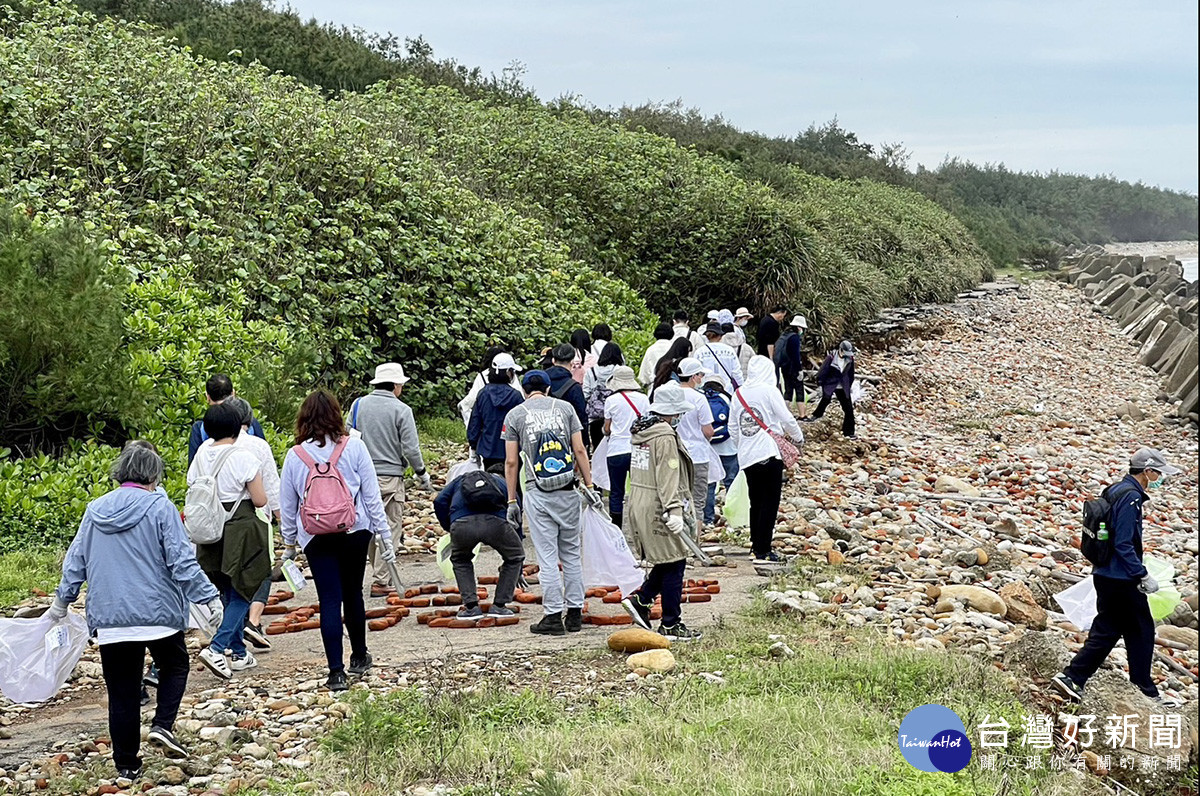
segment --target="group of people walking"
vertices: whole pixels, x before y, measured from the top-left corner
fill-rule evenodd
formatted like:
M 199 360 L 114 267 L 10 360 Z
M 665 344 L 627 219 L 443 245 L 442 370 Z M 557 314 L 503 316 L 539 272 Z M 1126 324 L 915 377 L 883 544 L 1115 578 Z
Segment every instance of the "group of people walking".
M 125 779 L 139 773 L 139 702 L 146 701 L 145 682 L 157 686 L 157 707 L 148 739 L 173 755 L 186 753 L 171 732 L 190 668 L 183 635 L 196 626 L 210 639 L 198 653 L 201 664 L 225 680 L 258 665 L 253 651 L 271 648 L 260 621 L 279 568 L 304 553 L 318 597 L 321 635 L 328 668 L 327 688 L 341 691 L 373 665 L 366 643 L 364 590 L 379 598 L 394 591 L 391 574 L 403 538 L 404 476 L 410 468 L 421 490 L 433 492 L 411 408 L 400 399 L 408 379 L 398 362 L 378 366 L 369 391 L 343 408 L 334 394 L 320 388 L 304 400 L 296 416 L 294 437 L 280 470 L 258 420 L 226 375 L 216 374 L 204 385 L 208 409 L 190 430 L 186 500 L 182 514 L 162 490 L 164 463 L 153 444 L 138 440 L 126 444 L 111 472 L 117 488 L 90 504 L 67 556 L 50 615 L 62 616 L 88 582 L 87 618 L 99 645 L 109 692 L 115 763 Z M 751 501 L 751 536 L 756 560 L 777 560 L 770 544 L 783 480 L 782 438 L 800 443 L 804 436 L 780 393 L 773 345 L 755 355 L 744 333 L 750 312 L 713 311 L 695 330 L 684 313 L 659 326 L 636 374 L 606 324 L 575 331 L 568 341 L 545 350 L 537 368 L 525 372 L 512 354 L 497 346 L 486 351 L 474 382 L 459 407 L 477 468 L 447 483 L 434 501 L 436 515 L 450 535 L 452 566 L 464 601 L 460 619 L 485 616 L 474 596 L 474 551 L 480 543 L 496 548 L 502 559 L 500 584 L 486 615 L 504 617 L 523 572 L 525 528 L 539 566 L 544 613 L 531 632 L 553 636 L 581 630 L 583 605 L 582 512 L 602 512 L 606 500 L 593 484 L 593 464 L 608 474 L 607 513 L 650 569 L 644 583 L 624 603 L 635 623 L 649 629 L 649 609 L 661 595 L 663 610 L 659 632 L 683 641 L 700 635 L 683 624 L 679 605 L 689 545 L 715 516 L 717 484 L 727 487 L 744 470 Z M 143 679 L 141 665 L 148 650 L 153 664 Z M 349 663 L 344 658 L 343 635 L 349 639 Z M 283 544 L 277 556 L 273 524 Z

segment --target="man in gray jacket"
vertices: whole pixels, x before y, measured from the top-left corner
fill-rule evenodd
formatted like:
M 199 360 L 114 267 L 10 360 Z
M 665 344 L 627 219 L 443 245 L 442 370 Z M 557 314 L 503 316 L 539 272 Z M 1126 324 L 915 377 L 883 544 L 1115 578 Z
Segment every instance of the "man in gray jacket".
M 395 551 L 399 553 L 403 540 L 402 520 L 405 495 L 403 476 L 407 465 L 412 467 L 423 491 L 434 491 L 422 457 L 414 416 L 410 407 L 399 399 L 403 386 L 409 380 L 399 363 L 383 363 L 376 368 L 372 392 L 355 400 L 350 407 L 350 428 L 358 431 L 371 456 L 375 469 Z M 385 596 L 392 592 L 388 563 L 376 550 L 377 537 L 372 537 L 368 553 L 372 563 L 373 573 L 371 597 Z

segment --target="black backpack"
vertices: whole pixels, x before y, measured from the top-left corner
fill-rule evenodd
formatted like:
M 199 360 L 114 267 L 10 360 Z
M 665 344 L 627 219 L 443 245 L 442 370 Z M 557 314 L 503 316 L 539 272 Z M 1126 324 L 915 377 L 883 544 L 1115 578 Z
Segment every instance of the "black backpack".
M 789 329 L 784 332 L 776 342 L 773 357 L 773 361 L 776 367 L 780 368 L 786 365 L 791 365 L 797 363 L 791 363 L 786 351 L 788 340 L 797 333 Z
M 1114 547 L 1112 513 L 1113 504 L 1118 496 L 1117 488 L 1123 485 L 1119 483 L 1111 485 L 1104 490 L 1099 497 L 1085 502 L 1083 506 L 1081 542 L 1080 549 L 1083 556 L 1094 566 L 1103 566 L 1111 560 Z M 1105 525 L 1105 534 L 1107 538 L 1101 538 L 1101 525 Z M 1133 487 L 1127 485 L 1126 489 L 1119 491 L 1123 494 Z
M 493 513 L 506 510 L 507 505 L 507 490 L 501 490 L 496 477 L 483 471 L 475 471 L 462 476 L 461 488 L 466 506 L 474 512 L 479 513 Z

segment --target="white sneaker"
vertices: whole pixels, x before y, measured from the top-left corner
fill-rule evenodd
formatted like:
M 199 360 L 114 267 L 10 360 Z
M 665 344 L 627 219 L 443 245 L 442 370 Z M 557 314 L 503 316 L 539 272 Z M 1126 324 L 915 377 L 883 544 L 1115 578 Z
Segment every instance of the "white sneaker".
M 212 647 L 205 647 L 200 651 L 199 656 L 202 663 L 214 674 L 223 679 L 230 679 L 232 676 L 232 671 L 229 663 L 224 655 L 213 650 Z
M 231 657 L 229 661 L 229 668 L 235 672 L 253 668 L 257 666 L 257 662 L 252 653 L 248 649 L 243 657 Z

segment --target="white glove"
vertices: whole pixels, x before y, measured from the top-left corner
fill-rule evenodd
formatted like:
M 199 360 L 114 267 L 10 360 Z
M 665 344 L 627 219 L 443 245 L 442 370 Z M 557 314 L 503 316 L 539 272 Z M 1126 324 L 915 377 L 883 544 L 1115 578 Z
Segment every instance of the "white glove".
M 1151 575 L 1147 574 L 1141 580 L 1138 587 L 1139 590 L 1147 595 L 1152 594 L 1158 591 L 1160 587 L 1158 583 Z
M 668 515 L 665 522 L 668 529 L 674 534 L 683 535 L 685 532 L 685 526 L 683 518 L 681 515 L 672 513 Z
M 198 619 L 204 623 L 207 627 L 201 629 L 206 631 L 210 637 L 215 635 L 221 626 L 224 616 L 224 607 L 219 597 L 217 597 L 204 604 L 196 604 L 197 613 Z
M 376 535 L 376 545 L 382 559 L 389 564 L 395 562 L 397 557 L 395 549 L 390 539 L 385 542 L 382 537 Z
M 431 477 L 427 471 L 417 476 L 420 489 L 426 492 L 433 492 L 435 491 L 431 481 Z
M 68 610 L 68 604 L 56 595 L 51 605 L 47 610 L 44 615 L 50 619 L 52 623 L 56 623 L 66 617 Z
M 480 464 L 480 459 L 476 449 L 472 448 L 471 447 L 470 452 L 468 459 L 468 462 L 472 464 Z
M 508 504 L 506 512 L 506 518 L 508 522 L 518 529 L 520 529 L 522 520 L 521 508 L 517 502 L 513 501 Z
M 282 561 L 294 560 L 298 554 L 297 545 L 287 545 L 281 557 Z

